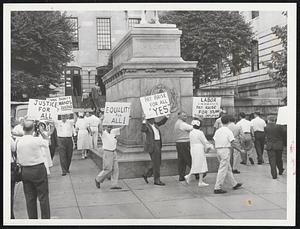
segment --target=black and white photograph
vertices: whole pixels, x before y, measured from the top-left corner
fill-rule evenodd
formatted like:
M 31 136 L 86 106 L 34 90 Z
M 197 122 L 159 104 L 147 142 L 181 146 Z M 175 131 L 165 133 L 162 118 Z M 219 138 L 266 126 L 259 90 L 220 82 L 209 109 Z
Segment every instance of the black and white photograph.
M 139 3 L 40 3 L 36 4 L 26 3 L 10 4 L 3 4 L 4 77 L 3 96 L 4 111 L 3 190 L 3 225 L 199 225 L 295 226 L 296 184 L 296 3 Z

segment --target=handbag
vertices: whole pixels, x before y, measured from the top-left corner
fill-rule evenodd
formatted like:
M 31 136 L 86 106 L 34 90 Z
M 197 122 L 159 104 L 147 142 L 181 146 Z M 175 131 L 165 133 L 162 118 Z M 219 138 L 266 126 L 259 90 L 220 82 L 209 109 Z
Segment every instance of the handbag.
M 11 164 L 11 176 L 12 180 L 16 182 L 17 183 L 21 181 L 22 181 L 22 167 L 17 161 L 17 156 L 16 152 L 12 152 L 13 162 Z

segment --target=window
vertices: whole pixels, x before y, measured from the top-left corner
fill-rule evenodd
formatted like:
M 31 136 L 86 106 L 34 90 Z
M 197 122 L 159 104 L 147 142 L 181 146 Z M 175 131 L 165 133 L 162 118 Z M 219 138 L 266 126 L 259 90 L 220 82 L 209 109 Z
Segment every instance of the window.
M 133 28 L 134 24 L 140 24 L 141 19 L 139 18 L 129 18 L 128 21 L 128 27 L 129 29 Z
M 110 18 L 97 18 L 97 44 L 98 50 L 110 50 L 111 48 L 111 25 Z
M 79 48 L 78 30 L 78 18 L 74 17 L 70 18 L 67 19 L 69 20 L 71 24 L 74 29 L 73 33 L 73 37 L 72 41 L 73 47 L 74 50 L 78 50 Z
M 254 71 L 259 70 L 259 59 L 258 46 L 258 42 L 257 40 L 253 40 L 251 43 L 251 69 L 252 73 Z
M 259 16 L 259 11 L 251 11 L 251 18 L 253 19 Z

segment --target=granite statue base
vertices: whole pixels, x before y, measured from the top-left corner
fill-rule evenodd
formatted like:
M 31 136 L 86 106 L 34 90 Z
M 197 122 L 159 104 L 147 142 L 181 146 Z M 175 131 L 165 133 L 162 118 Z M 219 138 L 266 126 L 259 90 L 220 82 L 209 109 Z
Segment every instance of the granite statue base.
M 142 147 L 136 147 L 132 148 L 120 147 L 118 150 L 119 172 L 119 179 L 136 178 L 140 178 L 144 174 L 145 170 L 149 167 L 151 162 L 149 154 L 144 153 Z M 173 176 L 178 175 L 177 153 L 175 146 L 164 146 L 162 150 L 161 176 Z M 208 167 L 208 173 L 217 172 L 219 164 L 216 156 L 216 152 L 211 152 L 206 154 L 206 156 Z M 103 152 L 102 148 L 90 150 L 89 156 L 95 163 L 99 168 L 99 172 L 102 168 L 103 159 L 102 161 Z M 188 174 L 189 167 L 187 171 Z

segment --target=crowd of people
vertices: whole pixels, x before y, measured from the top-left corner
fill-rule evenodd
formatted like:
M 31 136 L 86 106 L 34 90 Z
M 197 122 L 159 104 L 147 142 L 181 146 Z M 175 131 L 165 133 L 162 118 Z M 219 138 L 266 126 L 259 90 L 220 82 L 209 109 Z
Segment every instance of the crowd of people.
M 78 116 L 75 121 L 68 118 L 69 115 L 62 115 L 59 121 L 38 122 L 25 118 L 21 118 L 18 125 L 13 128 L 11 141 L 12 163 L 16 161 L 22 166 L 22 179 L 28 215 L 30 219 L 38 219 L 37 206 L 37 198 L 40 202 L 41 218 L 45 219 L 50 218 L 50 212 L 48 178 L 50 174 L 50 169 L 55 152 L 59 154 L 62 176 L 66 176 L 70 171 L 75 142 L 83 160 L 87 157 L 88 150 L 98 148 L 98 136 L 101 137 L 103 152 L 103 168 L 95 178 L 96 187 L 99 188 L 106 179 L 110 179 L 112 189 L 122 189 L 118 185 L 119 171 L 117 153 L 116 149 L 118 137 L 125 126 L 118 127 L 106 125 L 102 125 L 103 117 L 89 112 L 78 112 Z M 204 133 L 201 129 L 204 120 L 195 117 L 190 124 L 186 122 L 188 117 L 185 112 L 180 111 L 174 127 L 174 131 L 178 160 L 178 169 L 179 181 L 184 181 L 189 184 L 193 175 L 198 181 L 198 187 L 210 186 L 204 181 L 208 170 L 206 153 L 216 150 L 219 163 L 216 181 L 214 187 L 214 194 L 220 194 L 228 192 L 222 188 L 226 177 L 234 190 L 241 187 L 242 183 L 237 182 L 233 174 L 240 174 L 239 166 L 253 164 L 256 155 L 258 165 L 264 164 L 263 155 L 265 146 L 268 155 L 272 178 L 276 180 L 277 174 L 282 175 L 284 171 L 282 160 L 282 154 L 286 132 L 282 126 L 276 124 L 276 117 L 270 115 L 267 122 L 261 118 L 259 112 L 255 112 L 255 116 L 251 121 L 246 119 L 245 113 L 239 113 L 239 121 L 223 110 L 215 123 L 212 141 L 208 141 Z M 169 116 L 165 116 L 159 121 L 143 118 L 141 132 L 145 135 L 144 152 L 150 155 L 151 162 L 142 176 L 146 183 L 149 183 L 148 178 L 153 176 L 155 185 L 162 186 L 166 184 L 160 180 L 162 137 L 159 127 L 168 122 Z M 11 183 L 11 218 L 14 218 L 13 209 L 14 188 L 16 182 L 12 176 Z M 188 174 L 186 167 L 190 168 Z

